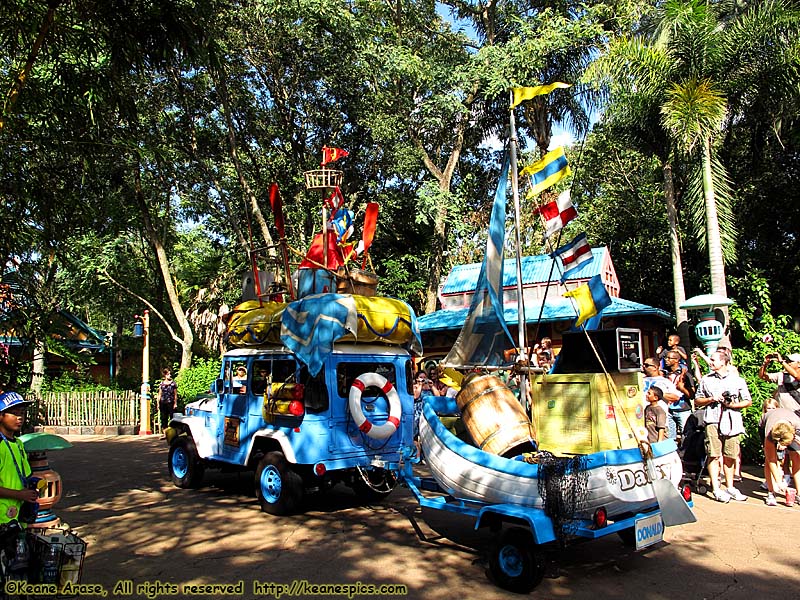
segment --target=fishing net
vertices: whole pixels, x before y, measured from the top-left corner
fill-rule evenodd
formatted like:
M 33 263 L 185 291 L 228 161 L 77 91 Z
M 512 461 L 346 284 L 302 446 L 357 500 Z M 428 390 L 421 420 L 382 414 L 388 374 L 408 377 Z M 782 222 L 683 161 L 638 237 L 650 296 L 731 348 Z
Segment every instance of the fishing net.
M 566 536 L 574 532 L 577 524 L 575 519 L 578 509 L 585 504 L 588 498 L 588 473 L 586 469 L 587 463 L 585 456 L 563 457 L 558 457 L 547 451 L 539 451 L 536 456 L 535 462 L 539 465 L 538 491 L 543 500 L 545 514 L 552 520 L 555 534 L 559 544 L 563 547 L 566 540 Z

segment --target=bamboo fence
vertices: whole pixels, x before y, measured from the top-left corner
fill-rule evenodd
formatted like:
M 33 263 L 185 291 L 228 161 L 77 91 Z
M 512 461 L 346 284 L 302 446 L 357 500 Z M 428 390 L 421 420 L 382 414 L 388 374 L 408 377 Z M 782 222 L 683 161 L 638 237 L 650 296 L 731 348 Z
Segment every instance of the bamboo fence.
M 131 391 L 96 391 L 92 392 L 45 392 L 38 402 L 41 424 L 52 426 L 134 426 L 139 424 L 140 398 L 138 393 Z

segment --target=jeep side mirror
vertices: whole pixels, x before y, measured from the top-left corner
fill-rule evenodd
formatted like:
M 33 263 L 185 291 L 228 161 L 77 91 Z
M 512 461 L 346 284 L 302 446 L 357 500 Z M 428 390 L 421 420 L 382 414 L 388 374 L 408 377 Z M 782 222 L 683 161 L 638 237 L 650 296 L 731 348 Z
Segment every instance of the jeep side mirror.
M 218 394 L 223 393 L 224 389 L 224 381 L 221 379 L 216 379 L 212 384 L 211 389 L 212 393 Z

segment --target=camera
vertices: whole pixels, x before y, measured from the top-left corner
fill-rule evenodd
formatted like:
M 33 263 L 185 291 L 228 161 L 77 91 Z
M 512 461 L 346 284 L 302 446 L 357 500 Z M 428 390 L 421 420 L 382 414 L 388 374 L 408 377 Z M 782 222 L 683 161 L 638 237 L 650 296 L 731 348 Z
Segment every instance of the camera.
M 722 393 L 722 404 L 728 405 L 734 402 L 738 401 L 738 394 L 726 391 Z
M 30 524 L 36 521 L 40 507 L 38 502 L 30 502 L 24 501 L 19 509 L 18 521 L 22 523 Z M 41 492 L 42 488 L 46 487 L 46 481 L 39 477 L 30 476 L 25 480 L 25 489 L 34 490 Z

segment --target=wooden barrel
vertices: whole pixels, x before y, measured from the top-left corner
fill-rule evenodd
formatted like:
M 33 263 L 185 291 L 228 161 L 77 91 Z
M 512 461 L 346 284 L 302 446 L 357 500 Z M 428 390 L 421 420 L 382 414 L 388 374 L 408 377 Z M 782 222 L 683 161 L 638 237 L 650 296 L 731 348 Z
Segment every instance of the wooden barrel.
M 375 296 L 378 282 L 378 278 L 376 274 L 371 272 L 355 268 L 346 269 L 345 267 L 339 267 L 337 271 L 337 292 L 343 294 L 352 294 L 373 297 Z
M 535 449 L 532 425 L 522 406 L 509 388 L 498 377 L 491 375 L 483 375 L 472 379 L 463 387 L 456 398 L 465 425 L 476 445 L 483 450 L 493 454 L 510 457 Z

